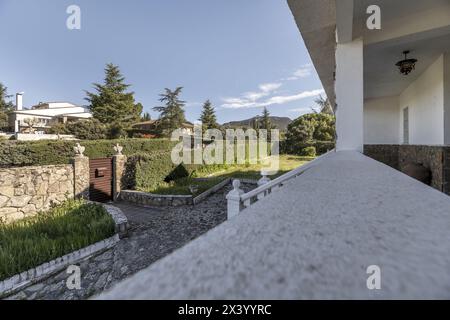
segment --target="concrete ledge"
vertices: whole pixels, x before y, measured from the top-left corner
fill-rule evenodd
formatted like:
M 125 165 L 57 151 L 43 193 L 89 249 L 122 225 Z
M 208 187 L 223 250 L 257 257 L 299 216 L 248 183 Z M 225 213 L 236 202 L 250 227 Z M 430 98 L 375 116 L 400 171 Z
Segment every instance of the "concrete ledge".
M 115 235 L 107 239 L 100 241 L 89 246 L 60 257 L 36 267 L 23 272 L 0 282 L 0 297 L 4 297 L 10 295 L 47 277 L 62 270 L 68 266 L 90 257 L 108 249 L 114 246 L 120 239 L 118 234 Z

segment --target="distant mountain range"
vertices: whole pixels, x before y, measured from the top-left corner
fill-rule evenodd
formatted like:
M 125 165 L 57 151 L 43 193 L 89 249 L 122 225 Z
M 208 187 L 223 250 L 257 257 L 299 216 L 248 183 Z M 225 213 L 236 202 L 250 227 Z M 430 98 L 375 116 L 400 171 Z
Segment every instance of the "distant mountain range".
M 237 121 L 233 121 L 229 122 L 223 124 L 224 127 L 233 128 L 251 128 L 256 119 L 261 119 L 261 116 L 256 116 L 254 117 L 249 119 Z M 293 121 L 290 118 L 286 117 L 282 117 L 270 116 L 270 120 L 272 124 L 276 126 L 278 130 L 286 130 L 288 125 Z

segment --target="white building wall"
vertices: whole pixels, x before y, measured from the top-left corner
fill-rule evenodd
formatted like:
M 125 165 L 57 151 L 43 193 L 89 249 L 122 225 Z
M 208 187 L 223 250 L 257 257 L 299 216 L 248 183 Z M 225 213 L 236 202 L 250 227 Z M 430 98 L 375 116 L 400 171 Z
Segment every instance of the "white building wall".
M 393 97 L 388 97 L 376 99 L 369 99 L 364 101 L 364 144 L 396 144 L 400 143 L 400 139 L 398 127 L 399 125 L 399 99 L 397 95 Z
M 403 142 L 403 109 L 409 107 L 409 144 L 418 144 L 439 145 L 444 144 L 444 59 L 442 54 L 420 77 L 408 86 L 399 96 L 398 128 L 399 140 Z

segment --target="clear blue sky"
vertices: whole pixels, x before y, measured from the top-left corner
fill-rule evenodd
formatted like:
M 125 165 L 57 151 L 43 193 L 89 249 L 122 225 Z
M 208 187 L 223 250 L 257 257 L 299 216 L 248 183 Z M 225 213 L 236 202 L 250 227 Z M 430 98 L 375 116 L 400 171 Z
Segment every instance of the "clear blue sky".
M 209 98 L 216 107 L 219 122 L 243 119 L 261 113 L 263 106 L 267 106 L 272 115 L 294 117 L 310 111 L 314 97 L 322 88 L 288 6 L 286 0 L 136 0 L 120 1 L 98 0 L 0 0 L 0 38 L 2 42 L 0 53 L 0 79 L 9 89 L 9 93 L 24 91 L 24 105 L 28 107 L 42 101 L 70 101 L 77 104 L 86 104 L 84 90 L 92 90 L 92 82 L 102 82 L 104 65 L 109 62 L 119 65 L 138 102 L 156 118 L 157 114 L 150 109 L 159 104 L 158 95 L 166 87 L 184 86 L 182 98 L 187 101 L 186 114 L 189 121 L 196 121 L 201 111 L 201 103 Z M 81 8 L 81 30 L 70 30 L 66 28 L 67 6 L 75 4 Z

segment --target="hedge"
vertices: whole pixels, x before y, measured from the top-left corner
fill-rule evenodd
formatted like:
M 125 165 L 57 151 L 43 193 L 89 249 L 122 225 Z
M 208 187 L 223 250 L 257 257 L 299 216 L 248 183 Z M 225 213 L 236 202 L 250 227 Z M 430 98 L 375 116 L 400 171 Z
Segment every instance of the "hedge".
M 166 178 L 168 176 L 173 172 L 176 167 L 171 160 L 171 152 L 169 151 L 156 152 L 158 153 L 146 154 L 140 153 L 129 156 L 126 165 L 124 174 L 122 180 L 122 184 L 123 188 L 128 189 L 143 191 L 155 188 L 162 184 Z
M 75 141 L 17 141 L 5 140 L 7 141 L 0 141 L 0 167 L 10 167 L 44 165 L 63 164 L 67 164 L 74 155 L 73 148 L 77 142 Z M 80 141 L 80 144 L 86 148 L 85 155 L 92 159 L 96 158 L 111 157 L 114 153 L 113 147 L 117 142 L 124 147 L 123 154 L 130 155 L 140 153 L 151 153 L 169 151 L 173 148 L 174 143 L 164 139 L 130 139 L 122 140 L 102 140 Z

